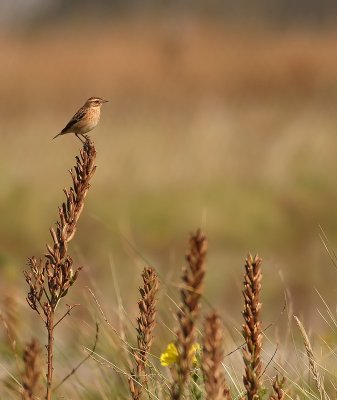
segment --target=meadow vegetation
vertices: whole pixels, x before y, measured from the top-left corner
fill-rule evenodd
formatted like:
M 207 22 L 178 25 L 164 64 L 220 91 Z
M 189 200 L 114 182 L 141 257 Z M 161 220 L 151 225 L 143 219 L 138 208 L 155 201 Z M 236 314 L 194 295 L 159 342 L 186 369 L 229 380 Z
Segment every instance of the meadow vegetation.
M 106 399 L 111 398 L 177 398 L 213 399 L 302 397 L 312 399 L 333 397 L 335 390 L 335 274 L 333 249 L 337 236 L 335 167 L 336 163 L 337 87 L 336 30 L 271 29 L 248 26 L 232 26 L 196 18 L 164 21 L 134 20 L 99 25 L 54 26 L 13 34 L 0 34 L 3 58 L 0 64 L 1 88 L 0 107 L 7 112 L 1 116 L 0 134 L 3 142 L 0 161 L 0 273 L 2 330 L 0 336 L 0 398 L 44 399 L 47 386 L 54 389 L 54 398 Z M 46 301 L 58 306 L 57 318 L 65 317 L 55 331 L 53 383 L 47 355 L 48 333 L 38 314 L 30 310 L 25 299 L 28 290 L 21 270 L 42 268 L 43 244 L 50 241 L 48 226 L 55 226 L 56 204 L 62 204 L 62 188 L 66 186 L 65 172 L 82 146 L 71 136 L 51 141 L 76 108 L 91 94 L 110 99 L 94 136 L 97 168 L 76 235 L 69 246 L 72 273 L 83 266 L 76 283 L 66 274 L 73 287 L 57 292 L 63 281 L 52 274 L 52 260 L 43 283 L 56 280 Z M 183 260 L 187 235 L 195 227 L 187 245 L 187 258 Z M 91 46 L 91 58 L 80 49 Z M 48 251 L 49 259 L 57 246 L 55 241 Z M 161 365 L 164 356 L 174 364 Z M 246 256 L 249 251 L 263 257 Z M 27 256 L 32 261 L 25 267 Z

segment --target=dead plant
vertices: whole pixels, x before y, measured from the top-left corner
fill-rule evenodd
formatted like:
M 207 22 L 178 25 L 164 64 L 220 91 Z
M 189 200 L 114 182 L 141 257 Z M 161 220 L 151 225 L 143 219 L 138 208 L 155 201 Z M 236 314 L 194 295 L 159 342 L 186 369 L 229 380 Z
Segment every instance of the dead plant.
M 213 312 L 206 317 L 204 323 L 202 355 L 202 367 L 206 396 L 207 400 L 230 400 L 231 398 L 229 390 L 226 383 L 222 365 L 224 355 L 223 348 L 223 331 L 220 319 L 216 312 Z
M 274 377 L 272 386 L 273 390 L 273 394 L 270 396 L 270 400 L 284 400 L 285 396 L 284 390 L 283 389 L 285 382 L 285 377 L 281 378 L 280 378 L 278 374 Z
M 330 399 L 325 389 L 324 385 L 324 381 L 318 369 L 318 365 L 313 352 L 312 347 L 304 327 L 300 320 L 299 320 L 297 316 L 293 316 L 297 324 L 302 336 L 306 350 L 307 355 L 309 362 L 309 369 L 313 377 L 318 391 L 320 395 L 320 398 L 326 400 L 330 400 Z
M 56 231 L 53 227 L 49 228 L 54 245 L 47 245 L 48 252 L 43 260 L 31 256 L 28 260 L 29 270 L 24 271 L 26 281 L 29 286 L 27 301 L 30 307 L 37 312 L 45 325 L 48 334 L 47 345 L 47 378 L 46 399 L 51 400 L 52 396 L 53 370 L 53 355 L 54 329 L 70 312 L 76 305 L 68 305 L 65 313 L 55 322 L 55 315 L 56 309 L 61 299 L 67 295 L 69 288 L 73 285 L 77 278 L 81 268 L 73 269 L 73 261 L 68 252 L 68 244 L 75 234 L 78 220 L 83 210 L 85 198 L 90 186 L 90 181 L 96 170 L 94 163 L 96 155 L 96 151 L 93 143 L 88 138 L 81 150 L 80 155 L 76 157 L 76 164 L 70 172 L 73 183 L 69 190 L 64 189 L 66 200 L 59 208 L 59 219 L 56 224 Z
M 261 380 L 262 364 L 260 356 L 261 351 L 262 335 L 260 315 L 261 306 L 260 297 L 262 273 L 261 272 L 261 264 L 262 260 L 256 255 L 254 258 L 249 254 L 246 260 L 245 266 L 244 285 L 243 295 L 244 297 L 244 308 L 243 315 L 245 323 L 243 326 L 242 333 L 246 343 L 242 350 L 243 352 L 243 359 L 245 367 L 245 374 L 243 377 L 243 381 L 246 391 L 247 400 L 255 400 L 261 397 L 261 391 L 262 385 Z
M 137 348 L 133 349 L 133 354 L 136 366 L 134 370 L 131 371 L 131 375 L 129 379 L 129 386 L 132 397 L 133 400 L 139 400 L 141 397 L 143 387 L 147 385 L 146 365 L 149 351 L 153 340 L 153 331 L 156 323 L 157 301 L 156 296 L 159 286 L 159 281 L 156 273 L 153 268 L 145 268 L 142 274 L 143 282 L 143 286 L 139 289 L 141 296 L 141 298 L 138 303 L 140 315 L 137 319 Z
M 26 345 L 23 355 L 24 367 L 24 371 L 22 377 L 22 400 L 33 400 L 38 394 L 40 390 L 40 378 L 42 373 L 41 356 L 41 348 L 39 343 L 36 339 L 32 339 L 32 341 Z
M 171 395 L 172 399 L 177 400 L 181 398 L 186 384 L 190 376 L 195 354 L 193 347 L 196 343 L 196 321 L 199 316 L 201 307 L 200 300 L 203 289 L 204 278 L 206 270 L 205 265 L 205 261 L 207 250 L 207 240 L 205 235 L 199 229 L 189 237 L 189 250 L 186 256 L 188 266 L 183 268 L 183 286 L 180 291 L 181 299 L 181 304 L 176 316 L 178 321 L 179 327 L 176 333 L 177 337 L 176 342 L 176 346 L 178 354 L 177 367 L 173 374 L 174 381 L 171 390 Z

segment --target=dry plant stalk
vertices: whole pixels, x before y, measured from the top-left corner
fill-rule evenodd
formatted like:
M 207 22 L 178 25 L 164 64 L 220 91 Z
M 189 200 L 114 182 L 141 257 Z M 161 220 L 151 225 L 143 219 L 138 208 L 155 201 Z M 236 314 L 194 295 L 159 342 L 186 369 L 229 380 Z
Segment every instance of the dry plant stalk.
M 141 398 L 143 386 L 147 386 L 146 364 L 147 362 L 148 353 L 151 347 L 153 339 L 153 331 L 156 323 L 157 303 L 156 295 L 159 287 L 159 281 L 156 273 L 153 268 L 145 268 L 142 274 L 143 286 L 139 289 L 141 296 L 141 298 L 138 303 L 140 314 L 137 320 L 137 347 L 133 351 L 133 355 L 135 359 L 136 368 L 131 371 L 131 376 L 129 379 L 129 386 L 132 397 L 133 400 L 137 400 Z
M 189 241 L 189 250 L 186 256 L 188 267 L 183 267 L 183 286 L 180 291 L 181 295 L 181 303 L 179 311 L 177 313 L 177 318 L 179 325 L 177 332 L 176 346 L 178 353 L 177 369 L 173 375 L 174 381 L 171 390 L 171 395 L 172 399 L 176 400 L 180 399 L 183 393 L 184 387 L 187 382 L 191 372 L 194 354 L 192 348 L 196 341 L 196 328 L 195 324 L 200 312 L 201 307 L 200 300 L 203 289 L 204 278 L 206 270 L 205 265 L 205 261 L 207 250 L 207 240 L 205 235 L 198 229 L 195 234 L 191 235 Z
M 223 331 L 220 319 L 216 312 L 213 312 L 207 316 L 206 316 L 204 324 L 203 346 L 202 355 L 202 368 L 206 394 L 206 398 L 209 400 L 224 400 L 222 399 L 231 400 L 230 392 L 226 383 L 222 365 L 222 361 L 224 356 L 223 345 Z
M 283 377 L 280 379 L 278 374 L 274 377 L 272 386 L 273 388 L 273 394 L 270 396 L 270 400 L 284 400 L 285 396 L 284 390 L 283 389 L 285 382 L 285 377 Z
M 246 391 L 247 400 L 255 400 L 260 397 L 261 385 L 261 379 L 262 363 L 260 358 L 262 338 L 262 334 L 260 316 L 260 312 L 262 304 L 260 302 L 261 280 L 262 279 L 261 266 L 262 261 L 257 255 L 253 258 L 249 253 L 245 264 L 244 287 L 243 293 L 244 299 L 244 309 L 243 313 L 244 321 L 242 332 L 246 343 L 243 349 L 243 359 L 245 367 L 245 374 L 243 377 L 243 381 Z
M 38 395 L 39 387 L 39 382 L 42 371 L 41 364 L 41 348 L 38 341 L 36 339 L 32 339 L 32 341 L 26 345 L 23 355 L 23 359 L 25 367 L 22 377 L 22 400 L 32 400 Z
M 318 390 L 320 395 L 320 398 L 326 400 L 330 400 L 329 396 L 328 395 L 325 390 L 324 385 L 323 379 L 320 374 L 318 370 L 318 365 L 315 359 L 310 341 L 304 328 L 297 316 L 293 316 L 298 326 L 302 336 L 306 350 L 307 355 L 309 362 L 309 370 L 310 370 L 312 374 Z
M 56 231 L 53 227 L 49 228 L 53 242 L 53 246 L 47 245 L 48 252 L 45 256 L 44 260 L 41 259 L 37 260 L 34 256 L 28 259 L 28 265 L 30 270 L 24 272 L 25 277 L 29 287 L 27 302 L 32 309 L 36 311 L 45 324 L 48 333 L 47 356 L 47 390 L 46 399 L 50 400 L 52 395 L 53 365 L 53 351 L 54 329 L 70 312 L 76 305 L 71 306 L 67 305 L 68 309 L 64 315 L 55 323 L 55 312 L 58 304 L 62 297 L 66 296 L 69 288 L 73 285 L 77 278 L 81 268 L 73 269 L 73 261 L 67 252 L 69 241 L 74 237 L 78 220 L 82 212 L 84 205 L 84 201 L 90 186 L 90 181 L 96 170 L 94 163 L 96 155 L 96 151 L 94 145 L 88 138 L 81 149 L 80 156 L 76 156 L 76 166 L 70 172 L 73 181 L 73 185 L 69 190 L 64 189 L 66 200 L 59 208 L 59 219 L 56 224 Z

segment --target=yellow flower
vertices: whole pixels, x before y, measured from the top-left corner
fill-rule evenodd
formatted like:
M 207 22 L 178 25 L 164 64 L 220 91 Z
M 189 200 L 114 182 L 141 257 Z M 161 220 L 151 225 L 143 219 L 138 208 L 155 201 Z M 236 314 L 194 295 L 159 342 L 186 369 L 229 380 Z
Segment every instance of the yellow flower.
M 172 343 L 169 343 L 165 351 L 165 352 L 162 353 L 160 357 L 160 362 L 162 366 L 168 366 L 177 362 L 178 360 L 178 351 L 174 343 L 170 342 Z
M 169 366 L 175 363 L 177 363 L 179 356 L 178 350 L 175 344 L 171 342 L 172 343 L 169 343 L 165 351 L 161 354 L 160 358 L 160 362 L 162 366 Z M 197 359 L 196 354 L 200 349 L 200 344 L 198 343 L 194 343 L 191 348 L 190 350 L 190 354 L 193 358 L 192 357 L 192 361 L 195 365 L 197 363 Z

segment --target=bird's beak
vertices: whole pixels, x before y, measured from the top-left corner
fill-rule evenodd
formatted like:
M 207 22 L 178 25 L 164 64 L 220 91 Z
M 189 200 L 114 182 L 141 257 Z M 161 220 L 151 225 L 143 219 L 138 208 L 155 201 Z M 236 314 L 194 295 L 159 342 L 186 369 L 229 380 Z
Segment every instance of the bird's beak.
M 103 104 L 104 103 L 110 102 L 107 100 L 103 100 Z

